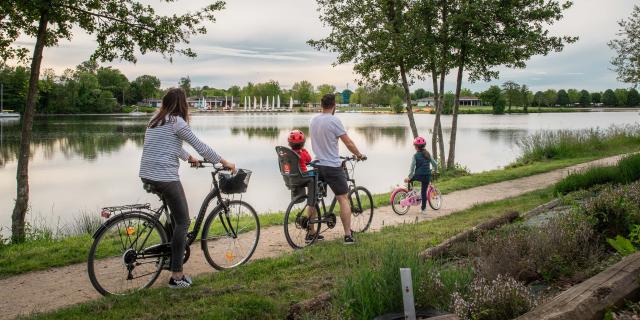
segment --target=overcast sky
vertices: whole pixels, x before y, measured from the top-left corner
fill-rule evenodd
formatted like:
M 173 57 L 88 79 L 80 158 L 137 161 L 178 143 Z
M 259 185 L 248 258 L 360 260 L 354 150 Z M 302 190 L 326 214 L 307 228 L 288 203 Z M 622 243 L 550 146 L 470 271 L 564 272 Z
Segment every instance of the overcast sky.
M 327 32 L 319 21 L 314 0 L 227 0 L 226 9 L 217 14 L 217 23 L 208 24 L 208 34 L 193 38 L 191 46 L 198 54 L 196 59 L 176 58 L 172 64 L 155 54 L 141 56 L 136 64 L 118 62 L 110 64 L 124 72 L 131 80 L 140 75 L 147 74 L 156 75 L 161 79 L 163 87 L 176 86 L 180 77 L 189 75 L 193 86 L 205 85 L 222 88 L 254 82 L 277 80 L 283 88 L 290 88 L 295 81 L 308 80 L 315 84 L 330 83 L 339 89 L 355 87 L 355 78 L 350 65 L 331 66 L 335 56 L 327 53 L 315 51 L 306 44 L 307 39 L 319 39 Z M 577 43 L 567 46 L 563 52 L 534 57 L 530 60 L 526 69 L 515 70 L 501 69 L 500 79 L 493 83 L 500 83 L 509 80 L 527 84 L 534 90 L 569 88 L 596 90 L 629 86 L 617 81 L 615 73 L 611 71 L 609 61 L 613 54 L 606 43 L 615 36 L 618 29 L 617 21 L 628 17 L 636 0 L 575 0 L 574 6 L 566 12 L 565 19 L 550 28 L 554 34 L 576 35 L 581 38 Z M 75 66 L 88 58 L 95 46 L 91 37 L 78 31 L 72 40 L 45 50 L 43 65 L 60 73 L 66 68 Z M 163 13 L 179 12 L 200 7 L 208 1 L 202 0 L 185 0 L 169 3 L 152 0 L 146 0 Z M 470 83 L 466 80 L 463 86 L 477 91 L 488 87 L 488 82 Z M 430 81 L 417 83 L 412 86 L 430 88 Z M 453 89 L 453 76 L 449 76 L 447 91 Z

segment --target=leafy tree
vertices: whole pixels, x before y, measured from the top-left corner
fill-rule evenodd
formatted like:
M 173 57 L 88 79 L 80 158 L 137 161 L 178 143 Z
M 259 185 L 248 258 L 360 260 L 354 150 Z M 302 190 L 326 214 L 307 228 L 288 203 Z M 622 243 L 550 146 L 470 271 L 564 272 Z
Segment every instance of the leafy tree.
M 555 105 L 558 98 L 558 92 L 552 89 L 549 89 L 544 92 L 545 98 L 545 106 L 550 107 L 554 106 Z
M 317 87 L 318 98 L 318 102 L 320 98 L 326 94 L 333 93 L 335 93 L 336 89 L 335 86 L 327 84 L 322 84 Z
M 535 0 L 507 1 L 482 0 L 478 1 L 441 1 L 451 8 L 451 41 L 455 55 L 452 61 L 457 68 L 456 97 L 452 120 L 447 167 L 455 166 L 455 150 L 457 131 L 457 119 L 461 87 L 464 71 L 468 72 L 471 81 L 482 79 L 489 80 L 497 77 L 499 72 L 494 69 L 500 66 L 523 68 L 531 57 L 537 55 L 546 55 L 552 51 L 560 52 L 566 43 L 576 42 L 577 38 L 566 36 L 552 36 L 547 28 L 563 18 L 563 12 L 573 4 L 569 1 L 561 3 L 557 1 Z M 510 108 L 518 92 L 514 90 L 509 102 Z
M 390 107 L 391 106 L 393 112 L 396 113 L 402 113 L 403 109 L 403 99 L 398 96 L 393 96 L 389 102 Z
M 568 95 L 566 91 L 563 89 L 562 89 L 558 91 L 557 96 L 556 104 L 560 105 L 561 106 L 566 106 L 570 104 L 570 100 Z
M 480 94 L 480 98 L 483 102 L 495 107 L 498 101 L 499 100 L 503 98 L 502 95 L 502 90 L 497 86 L 494 85 L 490 87 L 485 91 Z
M 178 43 L 187 42 L 189 37 L 207 31 L 201 24 L 214 20 L 213 13 L 225 7 L 222 1 L 215 1 L 199 11 L 182 15 L 158 16 L 152 7 L 133 0 L 70 1 L 52 2 L 48 0 L 33 0 L 31 1 L 0 1 L 0 8 L 0 62 L 17 59 L 26 60 L 28 52 L 19 39 L 24 36 L 35 38 L 35 45 L 32 52 L 29 83 L 25 109 L 22 119 L 22 128 L 17 169 L 17 195 L 12 216 L 12 241 L 20 242 L 25 240 L 25 218 L 29 202 L 28 171 L 32 126 L 38 92 L 38 84 L 44 47 L 56 46 L 61 39 L 71 39 L 73 30 L 83 30 L 91 35 L 95 35 L 97 47 L 90 60 L 110 61 L 120 59 L 132 62 L 136 61 L 135 53 L 160 52 L 170 57 L 177 53 L 194 56 L 194 52 L 188 48 L 177 48 Z
M 354 62 L 353 71 L 361 77 L 359 83 L 381 84 L 386 83 L 401 83 L 404 90 L 403 94 L 406 105 L 409 123 L 413 136 L 417 136 L 418 132 L 412 113 L 410 87 L 413 77 L 412 71 L 421 63 L 415 57 L 414 51 L 415 40 L 411 31 L 413 21 L 409 12 L 410 0 L 317 0 L 321 21 L 330 28 L 329 34 L 324 39 L 307 41 L 310 45 L 319 50 L 328 50 L 338 54 L 336 63 L 341 64 L 349 62 Z
M 26 103 L 26 99 L 28 90 L 29 74 L 29 70 L 26 68 L 21 66 L 11 67 L 5 66 L 0 68 L 0 81 L 3 85 L 4 95 L 4 108 L 7 109 L 22 112 Z
M 520 98 L 520 103 L 523 108 L 525 113 L 528 113 L 528 109 L 531 104 L 533 100 L 533 95 L 531 91 L 529 90 L 527 85 L 523 84 L 520 88 L 519 96 Z
M 189 76 L 185 76 L 187 77 L 181 77 L 178 84 L 180 88 L 181 88 L 184 90 L 187 97 L 191 96 L 191 80 Z
M 314 97 L 315 93 L 313 85 L 309 82 L 305 80 L 299 82 L 295 82 L 291 90 L 294 98 L 296 100 L 302 105 L 304 105 L 312 101 Z
M 545 96 L 543 92 L 541 91 L 537 91 L 533 97 L 533 101 L 532 105 L 535 106 L 540 107 L 544 105 L 546 105 Z
M 505 94 L 505 98 L 507 102 L 508 108 L 508 112 L 511 112 L 511 108 L 514 103 L 518 103 L 520 98 L 520 85 L 512 81 L 508 81 L 503 84 L 502 88 L 503 88 Z
M 569 104 L 573 106 L 574 105 L 579 103 L 580 96 L 580 92 L 576 89 L 568 89 L 567 92 L 567 94 L 569 98 Z
M 228 95 L 235 97 L 240 97 L 241 88 L 239 86 L 235 85 L 231 87 L 227 90 Z M 203 88 L 204 90 L 204 87 Z
M 606 106 L 616 106 L 618 103 L 617 98 L 613 90 L 609 89 L 605 91 L 602 97 L 602 103 Z
M 610 48 L 616 51 L 617 55 L 611 61 L 615 71 L 617 72 L 619 81 L 632 84 L 636 88 L 640 82 L 640 6 L 634 5 L 633 11 L 628 20 L 622 20 L 618 22 L 620 29 L 618 34 L 620 38 L 612 40 L 608 44 Z
M 620 106 L 626 106 L 628 105 L 627 100 L 627 90 L 625 89 L 616 89 L 614 92 L 614 93 L 616 97 L 617 105 Z
M 149 75 L 143 75 L 138 77 L 131 83 L 133 94 L 136 98 L 134 102 L 137 102 L 146 99 L 156 97 L 160 91 L 161 81 L 157 77 Z
M 591 96 L 589 92 L 585 90 L 581 90 L 580 93 L 578 101 L 579 104 L 584 107 L 589 106 L 591 103 Z
M 258 83 L 254 85 L 254 95 L 260 97 L 270 97 L 277 96 L 282 91 L 278 82 L 274 80 L 270 80 L 264 83 Z
M 126 76 L 122 74 L 119 70 L 108 67 L 100 67 L 96 72 L 97 79 L 99 84 L 102 89 L 110 91 L 113 97 L 119 98 L 121 104 L 125 104 L 125 93 L 129 88 L 130 84 Z
M 592 103 L 597 104 L 601 103 L 602 101 L 602 94 L 599 92 L 594 92 L 592 93 L 591 94 L 591 99 Z
M 628 92 L 627 97 L 627 105 L 630 107 L 635 107 L 640 106 L 640 96 L 638 92 L 635 88 L 631 88 Z
M 426 89 L 419 88 L 414 91 L 414 99 L 420 99 L 425 98 L 430 96 L 430 93 L 425 90 Z

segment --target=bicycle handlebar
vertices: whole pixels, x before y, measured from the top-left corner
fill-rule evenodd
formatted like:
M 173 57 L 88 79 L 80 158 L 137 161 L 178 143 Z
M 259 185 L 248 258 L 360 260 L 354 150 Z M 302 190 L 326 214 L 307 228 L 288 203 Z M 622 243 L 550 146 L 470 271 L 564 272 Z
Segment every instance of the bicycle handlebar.
M 346 157 L 342 157 L 342 156 L 339 158 L 346 162 L 347 161 L 366 161 L 368 159 L 367 156 L 363 155 L 362 158 L 358 159 L 358 158 L 354 156 Z
M 216 173 L 224 171 L 231 171 L 230 169 L 226 168 L 223 167 L 221 163 L 215 163 L 215 164 L 205 160 L 198 160 L 198 161 L 190 163 L 192 168 L 198 169 L 199 168 L 212 167 L 214 168 Z

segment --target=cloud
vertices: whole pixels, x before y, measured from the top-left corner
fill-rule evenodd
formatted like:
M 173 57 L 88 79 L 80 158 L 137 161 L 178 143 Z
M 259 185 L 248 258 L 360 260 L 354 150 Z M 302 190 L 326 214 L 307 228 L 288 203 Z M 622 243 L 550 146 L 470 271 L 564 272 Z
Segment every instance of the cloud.
M 216 23 L 207 23 L 208 34 L 191 38 L 191 46 L 199 56 L 195 60 L 177 56 L 171 64 L 156 53 L 139 57 L 138 64 L 119 62 L 107 64 L 119 68 L 131 79 L 143 74 L 158 75 L 164 87 L 175 86 L 180 77 L 189 75 L 194 85 L 206 85 L 225 88 L 236 85 L 273 79 L 285 87 L 291 86 L 294 82 L 306 79 L 315 84 L 328 83 L 342 89 L 349 83 L 353 84 L 355 77 L 349 64 L 336 67 L 330 66 L 335 60 L 335 54 L 317 51 L 307 45 L 306 40 L 322 38 L 328 31 L 319 20 L 315 1 L 285 0 L 227 0 L 226 9 L 216 14 Z M 534 90 L 542 90 L 548 88 L 572 87 L 596 90 L 627 86 L 616 81 L 616 74 L 611 71 L 609 61 L 613 54 L 606 43 L 617 35 L 617 20 L 628 17 L 634 4 L 634 0 L 603 1 L 599 0 L 582 0 L 574 2 L 574 6 L 566 12 L 564 19 L 549 29 L 555 35 L 576 35 L 581 38 L 577 43 L 569 45 L 561 52 L 532 58 L 525 69 L 497 68 L 500 72 L 500 79 L 487 83 L 470 83 L 465 81 L 463 86 L 475 90 L 482 90 L 490 85 L 510 80 L 527 84 Z M 95 46 L 95 40 L 75 27 L 73 41 L 63 41 L 59 47 L 46 49 L 43 65 L 61 72 L 66 68 L 75 66 L 88 58 Z M 166 14 L 181 13 L 195 10 L 208 4 L 210 0 L 185 0 L 169 3 L 156 0 L 142 0 L 156 8 L 159 13 Z M 415 82 L 414 87 L 431 88 L 430 80 Z M 454 88 L 454 78 L 452 72 L 446 84 L 448 91 Z M 20 39 L 20 45 L 33 46 L 33 39 Z

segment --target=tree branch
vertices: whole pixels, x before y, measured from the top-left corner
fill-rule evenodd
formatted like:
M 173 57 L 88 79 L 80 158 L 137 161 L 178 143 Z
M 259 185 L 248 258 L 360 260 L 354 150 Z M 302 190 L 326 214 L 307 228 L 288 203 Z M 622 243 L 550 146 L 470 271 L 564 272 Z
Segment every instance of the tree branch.
M 63 4 L 60 5 L 71 10 L 84 13 L 95 17 L 107 19 L 107 20 L 119 22 L 131 27 L 139 28 L 149 32 L 153 32 L 156 31 L 148 26 L 147 26 L 140 24 L 133 23 L 125 20 L 107 15 L 106 14 L 98 13 L 70 6 Z

